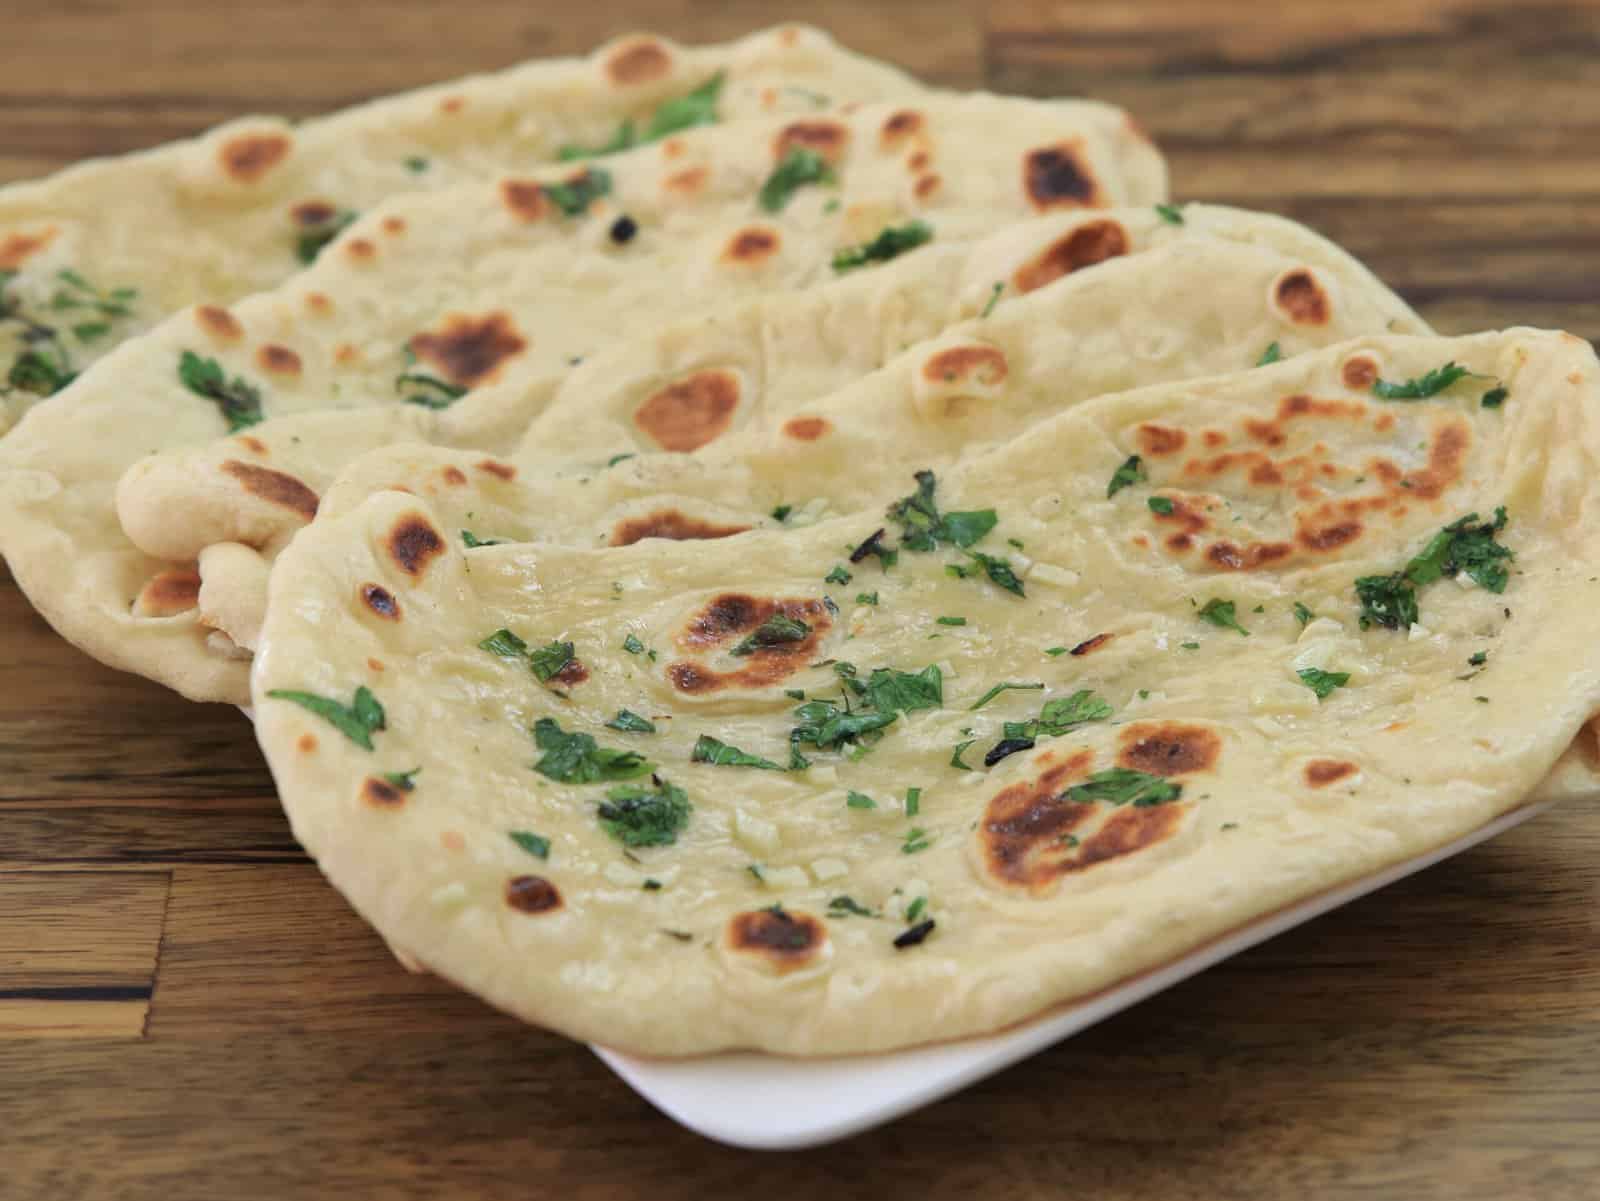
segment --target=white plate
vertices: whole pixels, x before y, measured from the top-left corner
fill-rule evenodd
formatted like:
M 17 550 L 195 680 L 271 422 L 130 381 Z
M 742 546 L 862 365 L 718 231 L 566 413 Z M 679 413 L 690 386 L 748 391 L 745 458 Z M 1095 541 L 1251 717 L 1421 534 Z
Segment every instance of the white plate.
M 1027 1024 L 992 1036 L 879 1055 L 806 1060 L 751 1053 L 730 1054 L 686 1060 L 647 1059 L 595 1046 L 596 1054 L 655 1107 L 695 1132 L 727 1144 L 750 1149 L 799 1149 L 837 1140 L 888 1121 L 967 1086 L 1258 943 L 1514 827 L 1550 807 L 1546 800 L 1521 807 L 1446 845 L 1257 920 L 1174 961 L 1077 1004 L 1055 1010 Z

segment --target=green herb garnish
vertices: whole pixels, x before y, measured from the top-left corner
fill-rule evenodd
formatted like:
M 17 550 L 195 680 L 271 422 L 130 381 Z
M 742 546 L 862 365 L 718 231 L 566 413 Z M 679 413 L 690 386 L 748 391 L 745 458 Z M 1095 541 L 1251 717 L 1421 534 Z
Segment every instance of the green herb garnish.
M 957 744 L 949 761 L 951 766 L 969 771 L 976 770 L 962 760 L 962 754 L 978 739 L 970 738 Z
M 912 827 L 907 833 L 901 849 L 902 853 L 907 854 L 917 853 L 928 848 L 932 844 L 927 831 L 917 827 Z
M 857 687 L 857 694 L 865 698 L 868 705 L 881 714 L 892 714 L 938 708 L 942 706 L 942 672 L 937 665 L 930 664 L 919 672 L 911 673 L 885 668 L 875 668 L 865 684 Z
M 810 627 L 803 622 L 781 613 L 775 613 L 743 640 L 732 648 L 729 653 L 736 657 L 748 656 L 759 650 L 805 640 L 811 632 Z
M 1058 737 L 1083 724 L 1108 719 L 1114 713 L 1111 705 L 1091 690 L 1084 689 L 1048 702 L 1042 707 L 1039 717 L 1026 722 L 1017 723 L 1007 722 L 1004 726 L 1004 735 L 1014 738 Z
M 833 255 L 832 266 L 837 273 L 850 270 L 878 261 L 887 261 L 930 241 L 934 230 L 922 220 L 914 220 L 903 225 L 885 227 L 875 238 L 864 244 L 839 250 Z
M 734 747 L 708 735 L 700 735 L 691 751 L 691 761 L 718 766 L 748 767 L 769 770 L 785 770 L 780 764 Z
M 1174 783 L 1160 776 L 1125 768 L 1113 768 L 1092 774 L 1083 784 L 1069 788 L 1061 795 L 1063 799 L 1078 802 L 1104 802 L 1117 806 L 1130 804 L 1136 807 L 1146 807 L 1179 800 L 1183 785 Z
M 1239 624 L 1235 616 L 1235 603 L 1231 601 L 1224 601 L 1219 598 L 1211 598 L 1198 612 L 1197 617 L 1220 628 L 1232 629 L 1245 636 L 1249 636 L 1249 631 Z
M 1180 206 L 1162 203 L 1154 206 L 1155 211 L 1162 221 L 1169 224 L 1180 226 L 1184 224 L 1184 218 L 1181 212 Z
M 993 284 L 991 294 L 979 315 L 980 319 L 989 317 L 997 305 L 1005 287 L 1004 282 L 998 281 Z
M 229 380 L 220 364 L 213 358 L 203 358 L 188 350 L 183 350 L 177 371 L 179 380 L 188 390 L 217 404 L 232 433 L 263 421 L 261 391 L 237 375 Z
M 503 540 L 480 538 L 470 530 L 462 529 L 460 535 L 464 546 L 470 549 L 504 544 Z
M 1349 682 L 1350 672 L 1332 672 L 1314 668 L 1297 670 L 1297 675 L 1317 696 L 1320 701 L 1330 695 L 1335 689 L 1345 686 Z
M 419 774 L 422 769 L 418 767 L 407 771 L 382 773 L 382 778 L 388 783 L 403 792 L 410 792 L 415 790 L 415 776 Z
M 914 474 L 917 485 L 916 492 L 895 502 L 887 511 L 888 518 L 902 526 L 902 548 L 922 552 L 934 550 L 940 542 L 961 548 L 969 547 L 989 533 L 998 522 L 994 509 L 940 514 L 935 500 L 936 478 L 932 471 L 922 470 Z
M 861 905 L 847 895 L 840 895 L 832 898 L 828 904 L 828 916 L 832 918 L 843 918 L 851 915 L 872 918 L 877 918 L 880 914 Z
M 1008 690 L 1041 690 L 1046 686 L 1042 683 L 1023 683 L 1003 682 L 992 687 L 975 703 L 970 707 L 969 711 L 974 711 L 982 708 L 993 699 Z
M 846 806 L 855 809 L 877 809 L 876 803 L 871 797 L 851 789 L 847 794 Z
M 905 816 L 918 816 L 920 809 L 921 787 L 911 787 L 907 789 L 904 807 Z
M 627 653 L 634 654 L 644 653 L 646 649 L 644 645 L 637 637 L 630 633 L 623 640 L 622 647 Z
M 1428 371 L 1423 375 L 1396 384 L 1379 378 L 1372 384 L 1371 393 L 1382 400 L 1416 400 L 1429 398 L 1447 389 L 1461 379 L 1474 374 L 1464 367 L 1451 361 L 1438 368 Z
M 810 147 L 795 146 L 790 148 L 785 156 L 763 184 L 758 194 L 758 202 L 765 211 L 772 213 L 780 212 L 799 188 L 809 185 L 832 183 L 836 181 L 835 173 L 824 158 Z
M 967 625 L 967 618 L 959 616 L 941 616 L 936 619 L 936 623 L 944 626 L 959 627 Z
M 416 356 L 408 345 L 403 350 L 406 367 L 395 379 L 394 386 L 397 395 L 408 391 L 412 394 L 403 397 L 404 402 L 434 410 L 446 409 L 467 393 L 468 389 L 448 382 L 415 368 Z
M 927 901 L 926 896 L 918 896 L 905 911 L 905 920 L 914 923 L 920 918 L 926 907 Z
M 1255 366 L 1259 367 L 1269 365 L 1280 361 L 1282 357 L 1280 343 L 1275 340 L 1269 344 L 1256 361 Z
M 982 552 L 970 550 L 963 552 L 981 565 L 990 581 L 997 586 L 1020 597 L 1024 597 L 1025 593 L 1021 580 L 1017 577 L 1007 558 L 999 556 L 992 556 Z
M 621 786 L 608 790 L 607 799 L 598 806 L 598 817 L 603 830 L 629 848 L 673 844 L 688 822 L 692 806 L 683 790 L 658 777 L 652 777 L 653 788 L 647 789 L 637 786 Z
M 601 748 L 589 734 L 563 731 L 553 718 L 541 718 L 535 723 L 533 734 L 537 747 L 546 753 L 533 765 L 537 772 L 557 782 L 581 784 L 630 779 L 651 771 L 651 764 L 638 752 Z
M 653 733 L 657 730 L 652 722 L 625 708 L 621 708 L 611 720 L 605 723 L 605 727 L 624 732 Z
M 1293 606 L 1293 614 L 1303 629 L 1308 624 L 1315 618 L 1315 614 L 1306 606 L 1303 603 L 1296 601 Z
M 1132 455 L 1114 472 L 1108 485 L 1106 495 L 1109 500 L 1119 491 L 1147 479 L 1140 455 Z
M 386 729 L 386 716 L 383 707 L 368 688 L 361 686 L 355 690 L 352 703 L 347 706 L 338 701 L 307 692 L 281 689 L 268 691 L 267 696 L 291 702 L 326 720 L 357 745 L 368 751 L 373 749 L 372 734 Z
M 853 574 L 841 565 L 835 565 L 824 578 L 823 582 L 842 585 L 848 584 L 853 578 Z
M 553 641 L 541 647 L 530 650 L 528 643 L 503 627 L 478 643 L 479 648 L 501 657 L 525 659 L 540 682 L 545 683 L 556 676 L 572 662 L 575 656 L 575 645 L 570 642 Z
M 1157 496 L 1147 498 L 1147 505 L 1150 511 L 1160 515 L 1171 515 L 1174 510 L 1174 503 L 1170 498 Z
M 1475 524 L 1477 513 L 1469 514 L 1441 530 L 1403 570 L 1387 576 L 1358 577 L 1354 585 L 1361 604 L 1360 625 L 1363 630 L 1373 625 L 1394 629 L 1405 628 L 1419 620 L 1416 590 L 1445 576 L 1452 577 L 1463 572 L 1491 593 L 1502 593 L 1510 576 L 1502 561 L 1514 558 L 1513 552 L 1495 542 L 1495 537 L 1508 521 L 1504 506 L 1496 507 L 1494 521 Z
M 1469 657 L 1468 662 L 1469 666 L 1479 667 L 1484 665 L 1487 660 L 1487 651 L 1478 651 Z
M 590 166 L 581 174 L 561 183 L 541 185 L 541 193 L 567 217 L 583 216 L 593 201 L 611 193 L 612 181 L 610 174 L 602 168 Z
M 402 161 L 406 169 L 414 174 L 419 174 L 428 170 L 430 165 L 429 159 L 419 155 L 406 156 Z
M 1485 408 L 1500 408 L 1509 395 L 1509 390 L 1503 386 L 1498 386 L 1484 393 L 1481 399 L 1481 406 Z
M 774 507 L 771 511 L 771 517 L 780 523 L 785 522 L 793 511 L 793 506 L 789 504 L 781 504 Z
M 879 595 L 877 591 L 869 593 L 858 593 L 855 598 L 856 603 L 871 606 L 877 606 L 879 603 Z
M 549 860 L 550 839 L 527 831 L 510 831 L 509 835 L 510 839 L 526 852 L 542 860 Z

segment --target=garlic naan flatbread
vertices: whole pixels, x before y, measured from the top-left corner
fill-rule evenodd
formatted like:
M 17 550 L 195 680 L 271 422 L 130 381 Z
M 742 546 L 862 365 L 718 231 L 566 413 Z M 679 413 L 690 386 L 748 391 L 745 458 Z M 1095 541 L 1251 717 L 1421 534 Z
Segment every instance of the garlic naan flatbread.
M 743 1047 L 806 1055 L 874 1051 L 992 1031 L 1167 961 L 1262 914 L 1456 838 L 1522 802 L 1600 704 L 1600 363 L 1570 335 L 1516 330 L 1462 339 L 1368 337 L 1240 373 L 1093 399 L 950 471 L 909 478 L 872 513 L 688 546 L 655 539 L 615 550 L 523 545 L 465 549 L 422 498 L 387 492 L 301 533 L 278 561 L 253 687 L 260 736 L 297 837 L 358 910 L 400 950 L 500 1007 L 573 1036 L 643 1053 L 691 1054 Z M 880 407 L 917 410 L 904 376 L 882 372 Z M 1057 367 L 1026 361 L 1012 368 L 1028 390 L 1048 390 Z
M 720 120 L 812 111 L 832 105 L 916 96 L 921 86 L 893 67 L 847 52 L 818 30 L 788 25 L 718 46 L 688 47 L 643 33 L 616 39 L 589 57 L 543 60 L 389 97 L 297 125 L 279 118 L 252 117 L 230 122 L 200 137 L 133 154 L 83 163 L 45 179 L 0 188 L 0 434 L 41 396 L 52 394 L 101 356 L 183 306 L 201 301 L 224 304 L 289 278 L 350 220 L 394 194 L 439 188 L 530 168 L 564 153 L 621 148 Z
M 318 499 L 305 477 L 325 453 L 322 440 L 286 439 L 267 455 L 258 433 L 276 417 L 329 409 L 369 409 L 375 416 L 351 437 L 327 435 L 347 455 L 415 430 L 490 449 L 506 423 L 517 432 L 580 356 L 673 314 L 831 277 L 853 257 L 890 257 L 928 237 L 964 238 L 1033 212 L 1155 200 L 1165 194 L 1162 161 L 1117 109 L 1087 101 L 1037 102 L 973 95 L 696 129 L 605 160 L 393 199 L 365 215 L 290 284 L 229 306 L 197 306 L 121 347 L 29 416 L 0 446 L 0 546 L 28 597 L 62 634 L 103 661 L 151 676 L 196 699 L 240 700 L 244 677 L 226 637 L 194 620 L 199 579 L 192 563 L 161 563 L 212 541 L 213 514 L 242 494 L 308 519 Z M 142 554 L 119 527 L 112 493 L 127 466 L 155 452 L 211 443 L 232 429 L 250 456 L 229 455 L 209 474 L 181 463 L 143 502 L 125 487 L 118 503 Z M 478 385 L 514 377 L 526 386 L 479 398 Z M 525 408 L 518 417 L 501 404 L 508 396 Z

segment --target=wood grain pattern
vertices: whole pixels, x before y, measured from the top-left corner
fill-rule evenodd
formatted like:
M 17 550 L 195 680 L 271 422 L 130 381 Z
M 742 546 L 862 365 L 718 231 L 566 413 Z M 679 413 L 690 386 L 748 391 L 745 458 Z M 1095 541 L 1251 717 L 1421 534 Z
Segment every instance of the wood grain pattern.
M 405 973 L 294 844 L 244 719 L 94 665 L 53 637 L 0 572 L 0 1199 L 560 1196 L 568 1198 L 1056 1198 L 1595 1198 L 1600 1165 L 1600 813 L 1576 804 L 1250 952 L 960 1095 L 844 1145 L 793 1156 L 762 1156 L 709 1145 L 658 1116 L 580 1047 L 509 1020 L 433 978 Z M 844 42 L 955 86 L 1098 95 L 1130 106 L 1171 153 L 1177 194 L 1273 207 L 1339 238 L 1448 331 L 1527 321 L 1600 335 L 1598 140 L 1591 111 L 1600 79 L 1600 4 L 1518 4 L 1508 0 L 1389 0 L 1293 7 L 1197 0 L 1100 4 L 1062 0 L 821 0 L 801 12 L 776 0 L 629 0 L 621 5 L 551 6 L 506 0 L 251 4 L 62 0 L 6 22 L 0 181 L 175 137 L 249 110 L 309 114 L 370 95 L 541 54 L 574 53 L 624 29 L 650 26 L 702 41 L 796 16 L 831 27 Z

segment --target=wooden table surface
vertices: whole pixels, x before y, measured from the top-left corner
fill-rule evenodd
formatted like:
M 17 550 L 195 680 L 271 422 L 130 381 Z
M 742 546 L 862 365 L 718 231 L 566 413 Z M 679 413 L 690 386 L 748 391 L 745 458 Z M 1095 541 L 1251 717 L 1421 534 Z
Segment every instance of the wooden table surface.
M 1600 1187 L 1600 812 L 1576 804 L 1253 951 L 947 1101 L 838 1146 L 791 1156 L 738 1152 L 699 1140 L 658 1115 L 580 1047 L 506 1019 L 432 979 L 407 976 L 327 886 L 290 837 L 245 719 L 99 667 L 57 639 L 0 577 L 0 1198 L 11 1199 L 557 1196 L 831 1198 L 1595 1198 Z M 46 2 L 12 2 L 0 28 L 0 182 L 43 173 L 85 156 L 147 146 L 251 110 L 310 114 L 375 94 L 535 55 L 576 52 L 632 26 L 710 40 L 798 15 L 944 84 L 1037 94 L 1090 93 L 1131 107 L 1170 154 L 1177 196 L 1255 205 L 1303 219 L 1351 248 L 1447 332 L 1526 322 L 1600 335 L 1600 5 L 1387 0 L 1308 4 L 1166 2 L 642 0 L 556 6 L 516 0 Z

